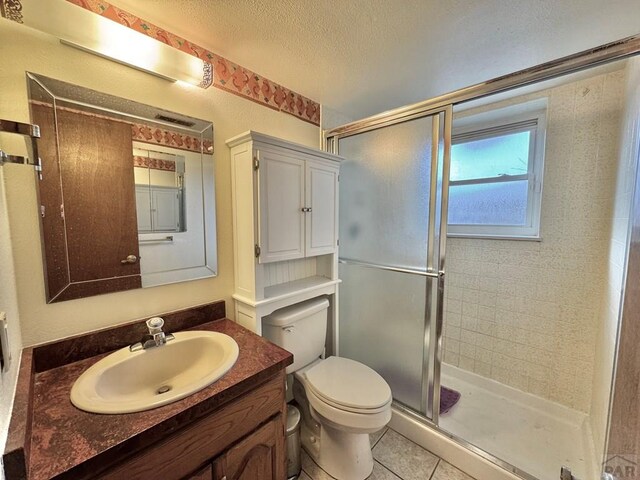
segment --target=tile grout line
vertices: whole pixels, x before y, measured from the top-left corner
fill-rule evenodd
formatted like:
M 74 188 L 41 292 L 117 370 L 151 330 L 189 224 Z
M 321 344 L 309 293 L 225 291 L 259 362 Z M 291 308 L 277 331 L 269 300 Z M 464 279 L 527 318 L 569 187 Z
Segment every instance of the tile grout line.
M 384 427 L 386 428 L 384 432 L 376 441 L 371 447 L 372 452 L 374 448 L 377 444 L 378 444 L 387 433 L 388 432 L 390 428 L 388 427 Z
M 375 462 L 379 463 L 385 469 L 390 472 L 401 480 L 405 479 L 399 474 L 387 465 L 381 461 L 380 461 L 373 456 Z M 391 430 L 392 430 L 390 427 L 386 427 L 385 431 L 372 447 L 372 455 L 373 453 L 373 449 L 384 437 Z M 398 433 L 394 429 L 393 432 Z
M 405 479 L 379 461 L 375 459 L 374 460 L 374 464 L 377 463 L 382 468 L 393 475 L 395 477 L 401 480 L 403 480 Z
M 439 465 L 442 460 L 440 457 L 436 457 L 438 458 L 438 461 L 437 461 L 433 471 L 430 477 L 429 476 L 429 480 L 431 480 L 433 479 L 435 474 L 438 469 Z
M 427 480 L 433 480 L 435 474 L 442 459 L 429 450 L 414 442 L 397 431 L 393 430 L 397 434 L 411 442 L 437 458 L 437 461 L 432 472 Z M 382 467 L 401 480 L 406 480 L 400 475 L 391 468 L 374 457 L 374 464 L 377 463 Z M 385 431 L 375 443 L 371 447 L 372 450 L 386 435 L 392 429 L 387 426 Z M 315 465 L 330 478 L 336 480 L 325 471 L 316 463 L 314 459 L 309 456 L 310 460 Z M 301 472 L 303 472 L 312 480 L 318 480 L 302 467 Z
M 392 430 L 397 434 L 435 457 L 437 459 L 436 464 L 428 480 L 432 480 L 439 465 L 442 460 L 440 457 L 429 450 L 423 447 L 399 432 Z M 392 473 L 402 480 L 405 480 L 401 475 L 396 472 L 391 468 L 382 462 L 378 460 L 374 457 L 374 461 L 376 461 L 385 468 Z M 374 446 L 392 429 L 388 426 L 387 429 Z

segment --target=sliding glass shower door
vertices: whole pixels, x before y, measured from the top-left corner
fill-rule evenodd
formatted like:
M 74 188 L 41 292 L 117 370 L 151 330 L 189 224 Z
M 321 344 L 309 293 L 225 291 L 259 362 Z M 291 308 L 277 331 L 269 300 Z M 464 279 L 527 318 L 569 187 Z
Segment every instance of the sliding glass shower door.
M 437 318 L 438 309 L 441 305 L 443 283 L 441 237 L 442 188 L 444 148 L 445 110 L 424 113 L 420 117 L 373 128 L 337 139 L 339 154 L 345 158 L 341 166 L 340 187 L 340 274 L 341 281 L 339 346 L 340 355 L 360 361 L 379 372 L 390 385 L 395 400 L 433 420 L 437 419 L 437 410 L 432 407 L 439 404 L 439 372 L 436 359 L 439 334 Z

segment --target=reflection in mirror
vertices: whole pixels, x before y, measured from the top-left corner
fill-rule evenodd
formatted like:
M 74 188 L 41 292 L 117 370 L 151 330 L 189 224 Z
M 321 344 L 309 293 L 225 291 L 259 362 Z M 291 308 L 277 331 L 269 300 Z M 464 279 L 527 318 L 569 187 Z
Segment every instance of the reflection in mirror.
M 28 74 L 32 122 L 41 126 L 40 154 L 43 165 L 43 177 L 39 184 L 47 295 L 48 303 L 105 293 L 215 276 L 217 268 L 213 161 L 213 128 L 211 123 L 40 76 Z
M 136 208 L 139 234 L 162 232 L 184 232 L 186 228 L 186 222 L 184 210 L 184 198 L 185 160 L 184 156 L 151 151 L 140 148 L 133 148 L 134 173 L 136 194 Z

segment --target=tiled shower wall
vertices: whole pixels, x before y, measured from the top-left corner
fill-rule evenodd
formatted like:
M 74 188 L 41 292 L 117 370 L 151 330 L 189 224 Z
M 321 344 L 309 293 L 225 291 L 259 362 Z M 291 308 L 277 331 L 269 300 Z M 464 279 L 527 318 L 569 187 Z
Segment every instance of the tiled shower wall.
M 619 127 L 624 79 L 623 69 L 464 112 L 465 115 L 539 98 L 548 97 L 547 128 L 541 222 L 541 242 L 461 238 L 450 238 L 447 248 L 447 285 L 445 305 L 444 362 L 585 412 L 589 412 L 594 366 L 594 350 L 605 287 L 602 271 L 606 268 L 618 158 Z

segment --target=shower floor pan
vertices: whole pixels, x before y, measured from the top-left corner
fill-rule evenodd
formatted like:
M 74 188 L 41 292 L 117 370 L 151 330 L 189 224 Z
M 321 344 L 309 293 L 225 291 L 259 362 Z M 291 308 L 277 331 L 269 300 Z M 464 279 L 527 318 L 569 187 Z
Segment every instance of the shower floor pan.
M 542 480 L 559 478 L 561 466 L 568 466 L 576 477 L 582 480 L 597 479 L 595 459 L 587 415 L 539 397 L 518 390 L 497 382 L 443 363 L 442 368 L 442 384 L 461 392 L 461 400 L 446 414 L 441 416 L 439 424 L 441 428 L 522 470 Z

